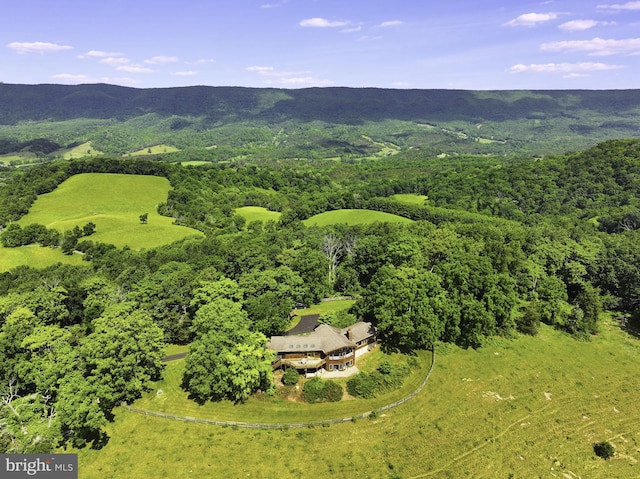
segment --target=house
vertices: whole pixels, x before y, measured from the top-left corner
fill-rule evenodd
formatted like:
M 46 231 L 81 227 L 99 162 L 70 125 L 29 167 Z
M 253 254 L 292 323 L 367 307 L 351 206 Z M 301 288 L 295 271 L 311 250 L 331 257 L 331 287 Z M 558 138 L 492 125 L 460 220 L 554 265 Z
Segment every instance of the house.
M 358 322 L 352 325 L 342 329 L 323 324 L 318 325 L 311 333 L 306 334 L 282 336 L 272 336 L 266 347 L 276 352 L 276 358 L 272 365 L 274 369 L 292 367 L 307 374 L 322 370 L 333 371 L 341 371 L 355 365 L 358 357 L 372 349 L 376 344 L 376 329 L 370 322 Z

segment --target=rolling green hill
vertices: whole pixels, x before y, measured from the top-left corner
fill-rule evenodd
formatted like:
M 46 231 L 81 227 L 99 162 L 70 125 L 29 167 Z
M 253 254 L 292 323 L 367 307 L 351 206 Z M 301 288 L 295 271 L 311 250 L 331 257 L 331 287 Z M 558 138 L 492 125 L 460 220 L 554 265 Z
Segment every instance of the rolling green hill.
M 77 254 L 68 256 L 63 254 L 59 248 L 54 248 L 34 246 L 29 246 L 14 248 L 5 248 L 0 245 L 0 272 L 5 272 L 17 267 L 27 265 L 34 268 L 43 268 L 60 263 L 78 265 L 82 265 L 82 257 Z
M 307 226 L 324 226 L 343 223 L 348 225 L 367 224 L 378 222 L 410 223 L 412 220 L 392 214 L 378 211 L 362 209 L 343 209 L 337 210 L 329 211 L 315 215 L 308 219 L 302 222 Z
M 63 231 L 92 222 L 96 224 L 96 232 L 89 238 L 95 242 L 102 242 L 122 246 L 128 245 L 132 248 L 147 248 L 169 243 L 191 235 L 201 235 L 198 231 L 185 227 L 173 225 L 171 218 L 160 216 L 156 210 L 158 204 L 166 200 L 170 185 L 165 178 L 151 176 L 92 173 L 76 175 L 68 179 L 52 192 L 38 197 L 27 215 L 20 219 L 20 224 L 25 226 L 34 222 Z M 139 216 L 148 212 L 148 224 L 140 224 Z
M 534 477 L 593 478 L 634 477 L 637 466 L 639 417 L 635 405 L 639 383 L 638 374 L 628 374 L 640 354 L 638 340 L 627 335 L 609 321 L 600 335 L 591 342 L 574 341 L 568 335 L 544 327 L 537 338 L 522 336 L 514 340 L 496 340 L 494 344 L 478 350 L 443 347 L 438 353 L 434 371 L 424 390 L 410 401 L 371 420 L 365 419 L 327 427 L 267 429 L 223 427 L 142 415 L 119 408 L 108 431 L 111 438 L 105 449 L 78 449 L 81 470 L 86 478 L 144 477 L 152 469 L 158 477 L 236 477 L 241 476 L 294 478 L 339 475 L 353 477 L 459 478 Z M 324 418 L 346 416 L 371 408 L 361 400 L 315 405 L 292 403 L 285 405 L 269 398 L 252 398 L 247 404 L 235 405 L 175 407 L 172 397 L 186 394 L 175 386 L 172 390 L 153 391 L 133 405 L 183 416 L 234 418 L 238 420 L 257 418 L 260 423 L 277 414 L 313 415 L 313 408 Z M 616 457 L 608 462 L 594 456 L 593 443 L 608 439 L 616 449 Z M 168 376 L 180 376 L 176 372 L 182 364 L 169 364 Z M 335 454 L 337 440 L 343 441 L 340 454 Z M 261 458 L 250 462 L 248 457 Z
M 280 219 L 281 213 L 279 212 L 270 211 L 263 207 L 249 206 L 244 207 L 236 208 L 235 213 L 245 218 L 247 224 L 253 221 L 259 221 L 266 222 L 271 220 L 276 222 Z
M 61 148 L 91 141 L 94 149 L 110 154 L 125 154 L 162 144 L 181 150 L 199 148 L 198 155 L 219 159 L 254 156 L 256 149 L 275 158 L 332 158 L 375 157 L 417 148 L 432 154 L 475 153 L 505 154 L 510 153 L 550 154 L 586 148 L 607 139 L 637 137 L 640 130 L 640 90 L 572 91 L 526 91 L 400 90 L 368 88 L 313 88 L 289 90 L 272 88 L 198 87 L 139 89 L 102 84 L 70 86 L 0 84 L 0 142 L 22 143 L 42 139 L 59 144 Z M 196 158 L 187 152 L 176 156 L 178 162 Z

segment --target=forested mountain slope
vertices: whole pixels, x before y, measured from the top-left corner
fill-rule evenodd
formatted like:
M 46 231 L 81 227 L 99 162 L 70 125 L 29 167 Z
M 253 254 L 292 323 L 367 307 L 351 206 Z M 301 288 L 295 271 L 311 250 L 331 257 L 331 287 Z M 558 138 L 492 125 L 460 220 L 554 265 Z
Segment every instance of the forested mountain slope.
M 19 121 L 64 120 L 80 118 L 104 118 L 127 119 L 144 114 L 207 116 L 215 120 L 237 121 L 251 119 L 275 120 L 296 119 L 306 121 L 321 120 L 339 123 L 347 123 L 393 119 L 417 121 L 440 120 L 496 121 L 578 115 L 585 110 L 600 114 L 622 114 L 640 109 L 640 90 L 587 91 L 583 90 L 529 91 L 403 90 L 368 88 L 312 88 L 291 90 L 268 88 L 218 87 L 195 86 L 191 87 L 154 89 L 139 89 L 103 84 L 70 86 L 60 85 L 21 85 L 1 84 L 0 89 L 0 123 L 9 124 Z
M 314 88 L 290 90 L 269 88 L 215 87 L 200 86 L 157 89 L 138 89 L 102 84 L 69 86 L 61 85 L 22 85 L 0 84 L 0 140 L 31 140 L 44 137 L 64 145 L 92 141 L 95 148 L 108 153 L 121 153 L 162 143 L 181 148 L 224 146 L 236 148 L 272 147 L 286 157 L 309 157 L 310 150 L 317 156 L 369 155 L 387 147 L 431 149 L 435 153 L 558 153 L 590 146 L 607 139 L 639 136 L 640 128 L 640 90 L 574 91 L 524 91 L 402 90 L 367 88 Z
M 367 162 L 299 161 L 229 162 L 193 166 L 159 161 L 99 158 L 52 162 L 21 169 L 8 169 L 0 195 L 1 250 L 28 245 L 49 245 L 69 255 L 80 250 L 86 266 L 56 264 L 43 269 L 21 266 L 0 274 L 0 378 L 29 416 L 17 419 L 5 411 L 0 450 L 47 451 L 68 440 L 77 446 L 105 441 L 105 428 L 118 404 L 136 400 L 162 372 L 163 343 L 196 344 L 189 354 L 208 360 L 205 342 L 221 340 L 241 349 L 226 350 L 224 357 L 242 358 L 243 350 L 251 348 L 271 366 L 263 348 L 268 337 L 286 332 L 295 302 L 313 304 L 332 294 L 358 297 L 351 309 L 327 322 L 369 320 L 378 328 L 381 343 L 390 350 L 415 351 L 445 342 L 475 348 L 522 333 L 536 335 L 541 321 L 586 341 L 599 332 L 603 308 L 625 318 L 633 332 L 640 322 L 640 203 L 640 140 L 615 140 L 582 152 L 541 159 L 461 158 L 457 161 L 400 154 Z M 157 211 L 204 234 L 154 248 L 136 250 L 93 241 L 87 224 L 55 233 L 43 225 L 16 222 L 29 211 L 37 196 L 56 190 L 63 181 L 81 173 L 109 173 L 163 176 L 173 187 Z M 329 224 L 309 227 L 301 221 L 320 212 L 354 208 L 384 211 L 415 220 L 402 223 Z M 258 206 L 281 212 L 278 223 L 272 219 L 247 221 L 235 210 L 242 206 Z M 237 399 L 266 388 L 262 379 L 223 393 Z M 135 228 L 148 228 L 141 219 Z M 144 212 L 134 208 L 135 219 Z

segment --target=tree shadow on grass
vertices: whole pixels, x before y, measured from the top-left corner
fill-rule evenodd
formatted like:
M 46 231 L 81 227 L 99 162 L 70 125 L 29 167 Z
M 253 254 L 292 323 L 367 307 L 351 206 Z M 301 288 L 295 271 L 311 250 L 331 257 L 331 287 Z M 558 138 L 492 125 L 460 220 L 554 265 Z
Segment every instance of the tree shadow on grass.
M 640 339 L 640 317 L 633 317 L 629 318 L 624 316 L 619 316 L 617 319 L 619 320 L 619 324 L 621 329 L 637 339 Z

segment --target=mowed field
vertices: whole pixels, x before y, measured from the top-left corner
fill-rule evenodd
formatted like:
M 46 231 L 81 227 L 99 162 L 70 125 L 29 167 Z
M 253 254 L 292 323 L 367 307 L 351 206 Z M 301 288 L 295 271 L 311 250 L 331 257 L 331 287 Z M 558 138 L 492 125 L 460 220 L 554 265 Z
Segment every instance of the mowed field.
M 172 224 L 173 219 L 159 215 L 156 210 L 159 203 L 166 201 L 170 186 L 167 178 L 153 176 L 92 173 L 73 176 L 61 184 L 53 192 L 39 196 L 26 216 L 19 220 L 22 227 L 35 222 L 62 231 L 91 222 L 96 223 L 96 231 L 89 239 L 95 242 L 105 242 L 121 247 L 127 245 L 133 249 L 154 247 L 201 233 L 193 229 Z M 140 224 L 139 216 L 148 212 L 148 224 Z
M 63 158 L 66 159 L 80 158 L 88 156 L 97 156 L 105 154 L 100 151 L 93 148 L 91 142 L 86 142 L 67 151 L 63 154 Z
M 152 154 L 171 153 L 176 152 L 181 150 L 171 145 L 162 144 L 146 148 L 123 155 L 124 157 L 131 156 L 142 156 Z
M 329 211 L 315 215 L 303 221 L 306 226 L 326 226 L 345 223 L 349 225 L 366 224 L 377 222 L 411 223 L 412 220 L 399 216 L 388 213 L 364 209 L 341 209 L 339 210 Z
M 0 272 L 5 272 L 19 266 L 27 265 L 36 268 L 44 268 L 59 263 L 78 265 L 83 264 L 81 255 L 77 254 L 69 256 L 62 253 L 60 249 L 49 248 L 34 246 L 29 246 L 14 248 L 5 248 L 0 245 Z
M 266 223 L 267 221 L 271 220 L 276 222 L 280 220 L 281 213 L 268 210 L 264 207 L 250 206 L 246 206 L 244 207 L 236 208 L 235 213 L 245 218 L 247 224 L 253 221 L 261 221 Z
M 267 429 L 248 429 L 207 425 L 153 417 L 117 409 L 115 420 L 107 429 L 111 439 L 102 450 L 79 449 L 80 478 L 188 478 L 246 477 L 257 478 L 313 478 L 320 477 L 385 478 L 390 477 L 413 478 L 623 478 L 638 477 L 640 454 L 640 411 L 638 407 L 640 341 L 620 330 L 615 322 L 608 320 L 601 325 L 601 333 L 588 342 L 579 341 L 543 325 L 537 338 L 521 336 L 511 340 L 497 339 L 479 350 L 439 347 L 434 370 L 425 389 L 412 400 L 375 418 L 326 427 Z M 262 416 L 257 399 L 245 406 L 236 406 L 238 419 L 256 417 L 267 423 L 272 416 L 287 417 L 286 411 L 274 411 L 268 400 L 262 404 Z M 233 405 L 185 406 L 184 416 L 195 416 L 203 412 L 227 415 Z M 609 440 L 616 448 L 616 456 L 607 462 L 594 456 L 593 443 Z M 331 414 L 331 405 L 290 405 L 295 421 L 303 408 L 316 409 L 319 420 Z M 161 406 L 163 394 L 154 390 L 135 406 L 180 409 L 170 405 Z M 346 415 L 351 402 L 355 413 L 363 406 L 354 401 L 344 401 L 335 405 L 337 418 Z M 179 373 L 179 363 L 168 366 L 169 379 Z
M 396 194 L 391 196 L 391 198 L 401 203 L 409 204 L 414 205 L 423 206 L 428 199 L 428 196 L 423 195 L 411 194 Z

